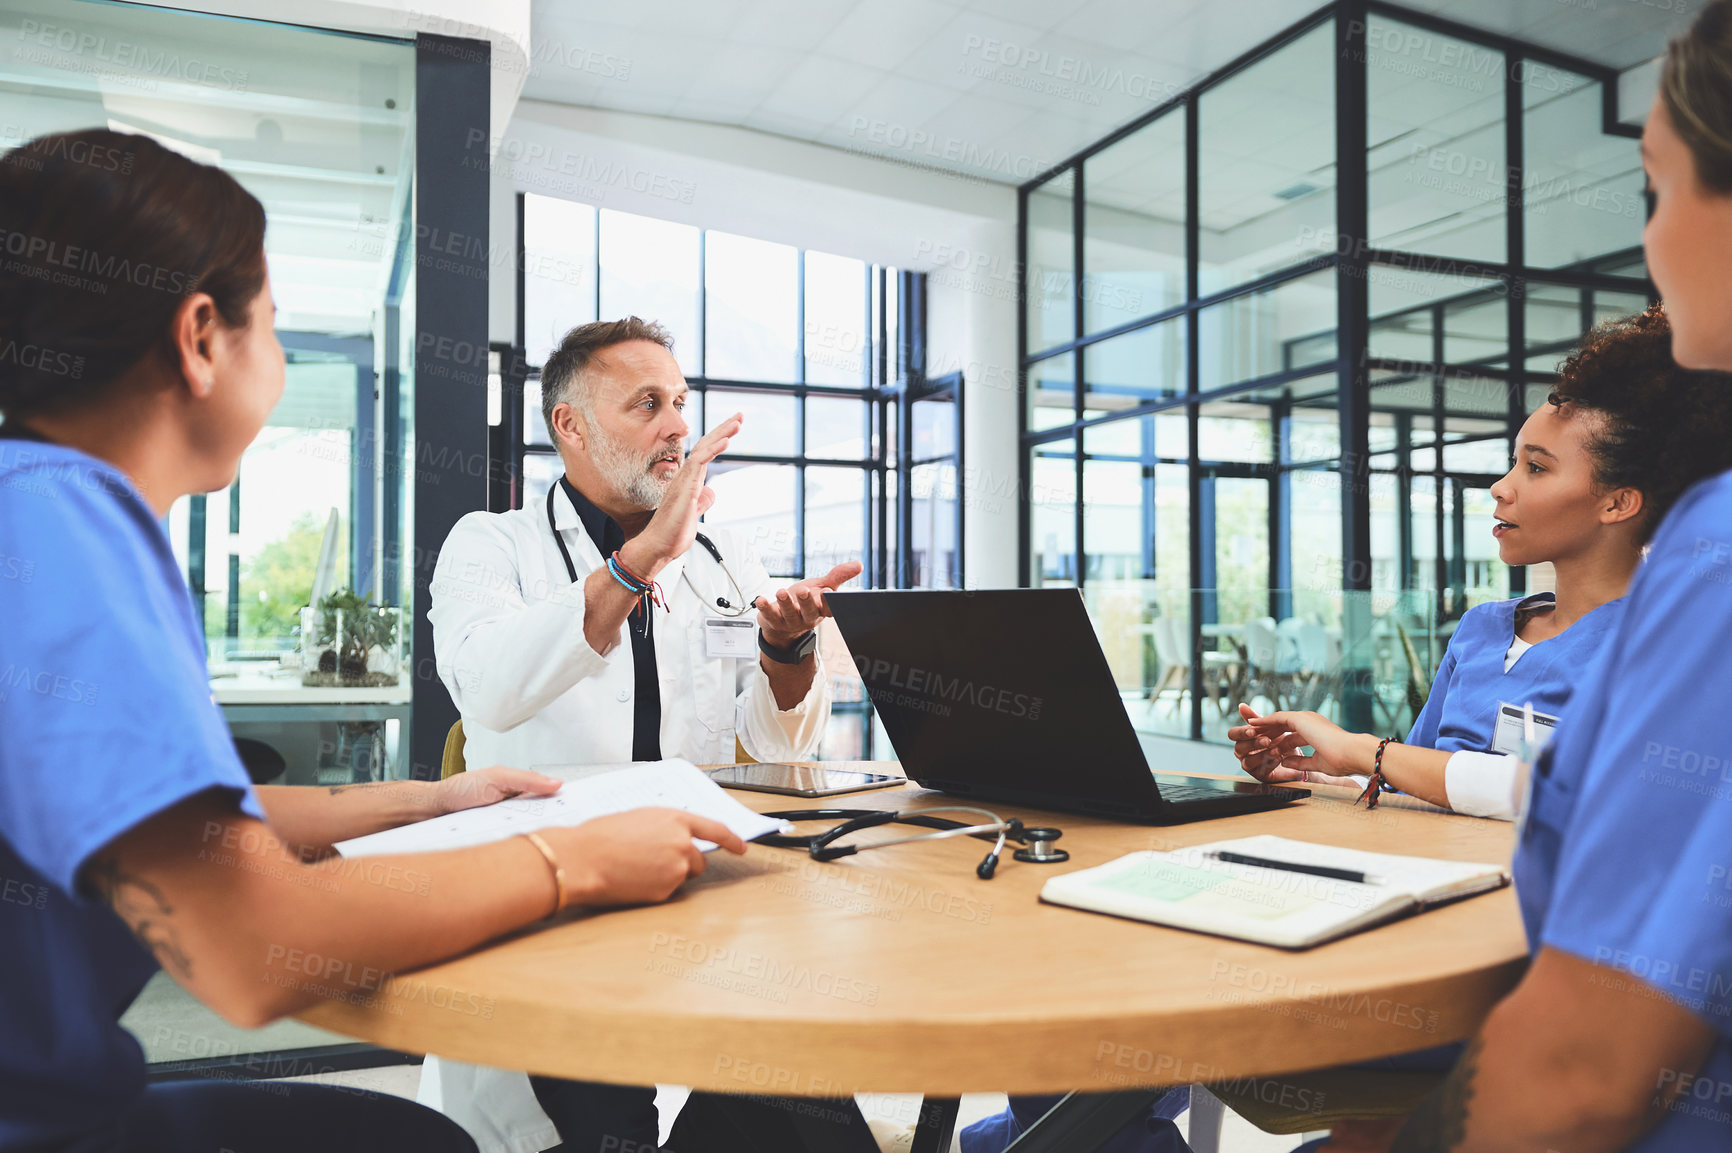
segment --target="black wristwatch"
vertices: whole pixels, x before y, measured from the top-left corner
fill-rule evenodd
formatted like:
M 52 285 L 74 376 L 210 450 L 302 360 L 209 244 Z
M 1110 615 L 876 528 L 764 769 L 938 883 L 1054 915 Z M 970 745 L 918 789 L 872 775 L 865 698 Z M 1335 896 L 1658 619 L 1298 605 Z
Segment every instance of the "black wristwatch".
M 817 635 L 815 630 L 810 630 L 795 639 L 790 645 L 783 647 L 773 645 L 766 641 L 761 631 L 758 635 L 758 646 L 763 654 L 775 662 L 792 665 L 802 663 L 817 647 Z

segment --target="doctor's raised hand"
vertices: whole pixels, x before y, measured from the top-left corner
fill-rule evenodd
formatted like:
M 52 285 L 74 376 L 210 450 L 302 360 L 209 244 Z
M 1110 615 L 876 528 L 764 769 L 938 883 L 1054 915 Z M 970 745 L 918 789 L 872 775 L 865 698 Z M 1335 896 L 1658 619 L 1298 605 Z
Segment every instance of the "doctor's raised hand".
M 689 429 L 676 415 L 666 437 L 647 464 L 652 473 L 672 468 L 672 475 L 666 477 L 666 488 L 653 497 L 653 514 L 648 499 L 640 506 L 649 517 L 642 528 L 632 533 L 618 551 L 620 562 L 630 571 L 652 581 L 674 560 L 684 555 L 694 543 L 701 516 L 714 504 L 715 494 L 705 483 L 708 467 L 743 426 L 743 414 L 736 413 L 704 435 L 681 460 L 679 441 Z M 593 571 L 585 581 L 585 598 L 589 607 L 584 620 L 584 635 L 595 652 L 605 654 L 619 643 L 621 626 L 637 605 L 637 598 L 618 584 L 604 564 Z
M 707 469 L 743 426 L 743 414 L 737 412 L 699 439 L 679 465 L 647 525 L 620 549 L 621 559 L 635 571 L 653 576 L 692 547 L 702 515 L 715 503 L 715 492 L 706 485 Z

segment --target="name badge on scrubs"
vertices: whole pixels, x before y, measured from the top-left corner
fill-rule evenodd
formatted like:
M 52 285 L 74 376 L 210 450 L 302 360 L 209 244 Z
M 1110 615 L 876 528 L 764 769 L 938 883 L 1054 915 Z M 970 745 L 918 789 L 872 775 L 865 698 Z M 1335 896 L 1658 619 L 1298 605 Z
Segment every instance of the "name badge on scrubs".
M 1500 703 L 1494 733 L 1493 752 L 1521 756 L 1527 743 L 1524 716 L 1527 712 L 1522 706 Z M 1527 750 L 1535 759 L 1553 734 L 1558 721 L 1558 717 L 1532 711 L 1535 740 Z
M 1497 752 L 1507 752 L 1516 758 L 1517 770 L 1512 785 L 1511 799 L 1516 831 L 1515 844 L 1519 847 L 1523 842 L 1533 799 L 1535 767 L 1556 726 L 1557 718 L 1536 712 L 1528 705 L 1519 708 L 1503 702 L 1499 707 L 1495 738 Z
M 756 648 L 756 622 L 745 618 L 706 618 L 704 622 L 705 636 L 705 650 L 707 658 L 752 657 Z

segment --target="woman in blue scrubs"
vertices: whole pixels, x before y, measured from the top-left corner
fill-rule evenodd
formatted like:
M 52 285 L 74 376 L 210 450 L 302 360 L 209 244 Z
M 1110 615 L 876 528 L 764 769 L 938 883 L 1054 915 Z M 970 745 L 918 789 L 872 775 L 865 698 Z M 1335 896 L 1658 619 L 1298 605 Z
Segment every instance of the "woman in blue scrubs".
M 1394 1150 L 1540 1150 L 1720 1153 L 1732 1147 L 1732 813 L 1732 473 L 1723 472 L 1687 490 L 1659 529 L 1627 595 L 1624 617 L 1538 762 L 1512 872 L 1533 962 L 1519 985 L 1494 1008 L 1441 1089 L 1412 1114 L 1392 1141 Z M 1714 0 L 1668 49 L 1641 145 L 1652 208 L 1644 237 L 1649 273 L 1666 300 L 1674 331 L 1673 354 L 1683 367 L 1732 371 L 1732 0 Z M 1710 422 L 1732 405 L 1732 381 L 1704 386 L 1698 402 Z
M 0 157 L 0 736 L 0 1152 L 299 1153 L 309 1150 L 473 1151 L 469 1136 L 438 1114 L 400 1099 L 317 1085 L 197 1081 L 147 1086 L 142 1050 L 118 1019 L 158 966 L 231 1023 L 254 1027 L 336 995 L 364 999 L 383 993 L 387 975 L 418 969 L 575 904 L 598 906 L 659 901 L 705 866 L 693 835 L 744 850 L 725 827 L 684 813 L 648 809 L 467 850 L 393 857 L 391 870 L 358 870 L 331 856 L 335 841 L 559 784 L 539 774 L 494 768 L 448 780 L 315 788 L 252 787 L 208 687 L 203 639 L 162 523 L 178 497 L 226 487 L 285 385 L 264 253 L 264 209 L 231 177 L 140 136 L 95 130 L 38 138 Z
M 1403 743 L 1385 745 L 1382 766 L 1387 786 L 1468 815 L 1511 819 L 1516 809 L 1516 761 L 1494 743 L 1499 704 L 1529 705 L 1547 721 L 1556 721 L 1581 678 L 1622 618 L 1624 594 L 1652 533 L 1687 486 L 1732 464 L 1732 427 L 1685 427 L 1698 413 L 1694 397 L 1704 382 L 1673 363 L 1667 317 L 1657 305 L 1638 316 L 1599 327 L 1563 365 L 1550 400 L 1529 417 L 1516 438 L 1513 468 L 1490 489 L 1496 505 L 1499 558 L 1508 565 L 1553 564 L 1556 592 L 1475 606 L 1460 619 L 1423 708 Z M 1242 703 L 1245 724 L 1228 731 L 1245 770 L 1267 781 L 1365 785 L 1381 741 L 1375 734 L 1351 733 L 1316 712 L 1280 712 L 1261 717 Z

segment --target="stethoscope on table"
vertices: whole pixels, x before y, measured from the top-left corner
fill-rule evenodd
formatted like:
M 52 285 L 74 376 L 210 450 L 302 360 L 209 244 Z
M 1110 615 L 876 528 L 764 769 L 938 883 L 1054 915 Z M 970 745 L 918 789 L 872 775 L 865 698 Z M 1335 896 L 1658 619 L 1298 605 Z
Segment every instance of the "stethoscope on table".
M 1007 838 L 1025 846 L 1013 852 L 1016 860 L 1033 863 L 1059 863 L 1069 859 L 1068 853 L 1052 845 L 1063 833 L 1052 827 L 1025 827 L 1019 819 L 1004 819 L 989 810 L 968 806 L 937 806 L 916 811 L 840 809 L 797 810 L 764 814 L 770 817 L 792 822 L 830 820 L 842 822 L 820 834 L 771 834 L 758 839 L 763 844 L 779 847 L 805 848 L 815 861 L 828 862 L 866 850 L 913 842 L 967 836 L 994 841 L 993 847 L 975 871 L 981 879 L 992 879 Z M 754 610 L 755 600 L 747 597 L 716 545 L 701 531 L 694 539 L 711 555 L 731 583 L 739 604 L 722 597 L 713 598 L 715 607 L 723 616 L 740 617 Z M 892 823 L 920 826 L 936 830 L 862 844 L 839 845 L 834 842 L 857 831 Z M 573 584 L 579 579 L 574 561 L 556 525 L 554 503 L 557 483 L 547 491 L 547 521 Z M 986 817 L 987 822 L 973 825 L 929 815 L 948 811 L 967 812 Z M 681 576 L 701 601 L 704 595 L 690 579 L 688 567 Z
M 767 812 L 764 816 L 791 822 L 840 821 L 825 832 L 813 834 L 771 834 L 758 838 L 758 843 L 777 847 L 804 848 L 814 861 L 828 862 L 866 850 L 913 842 L 969 836 L 994 842 L 991 850 L 976 868 L 976 874 L 985 881 L 993 877 L 1007 838 L 1025 845 L 1013 853 L 1016 860 L 1033 863 L 1058 863 L 1068 860 L 1068 853 L 1052 845 L 1063 833 L 1052 827 L 1027 827 L 1017 818 L 1003 818 L 989 810 L 971 806 L 949 805 L 910 811 L 843 809 L 820 809 Z M 858 831 L 893 823 L 909 824 L 937 830 L 860 844 L 835 844 L 838 840 Z M 950 811 L 973 813 L 988 819 L 983 823 L 971 824 L 930 815 Z
M 754 610 L 755 601 L 747 597 L 716 545 L 704 534 L 700 532 L 695 534 L 695 540 L 711 555 L 728 579 L 740 604 L 736 604 L 723 597 L 714 597 L 714 604 L 722 616 L 741 617 Z M 556 525 L 555 514 L 555 494 L 559 487 L 557 483 L 549 487 L 546 505 L 548 524 L 560 552 L 571 581 L 576 584 L 579 578 L 573 559 Z M 690 579 L 689 567 L 682 570 L 682 578 L 701 601 L 705 596 Z M 595 542 L 599 549 L 602 543 Z

